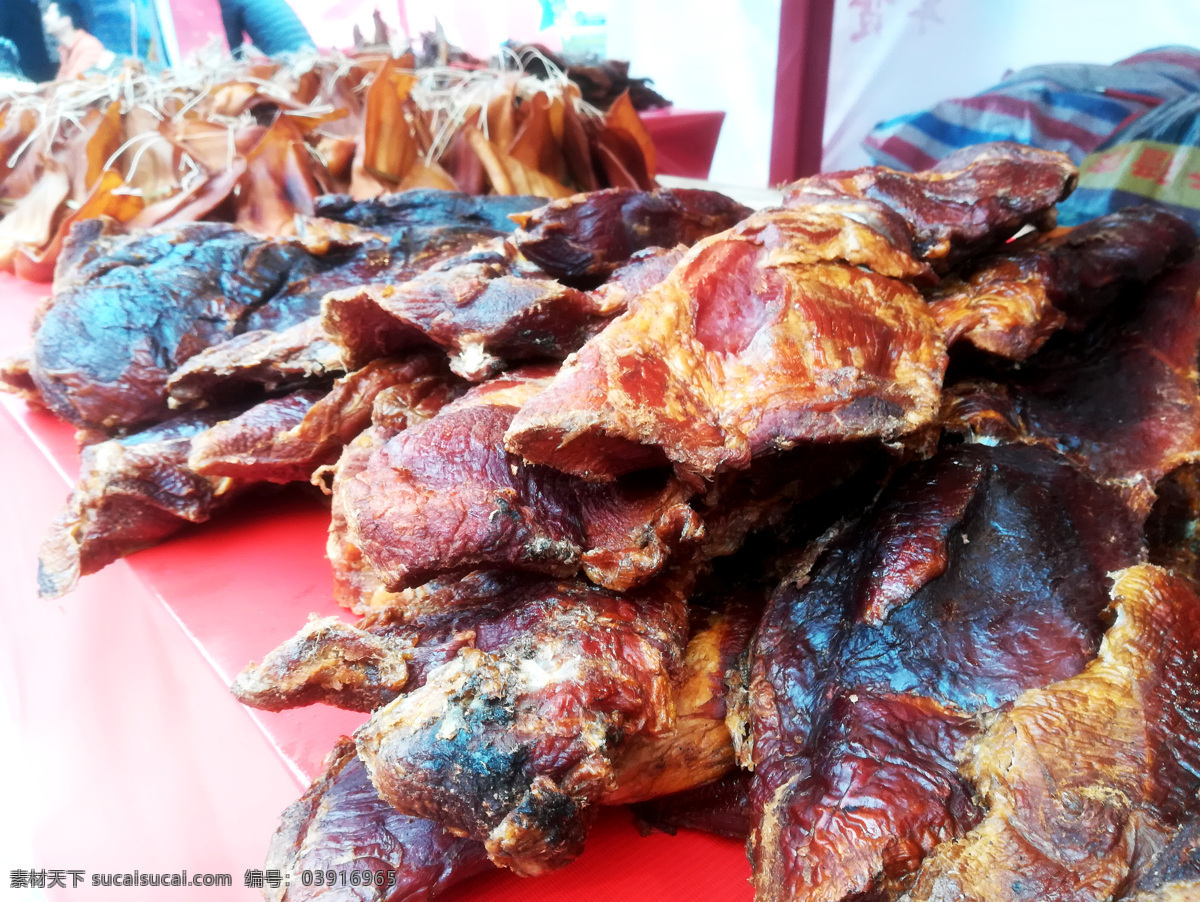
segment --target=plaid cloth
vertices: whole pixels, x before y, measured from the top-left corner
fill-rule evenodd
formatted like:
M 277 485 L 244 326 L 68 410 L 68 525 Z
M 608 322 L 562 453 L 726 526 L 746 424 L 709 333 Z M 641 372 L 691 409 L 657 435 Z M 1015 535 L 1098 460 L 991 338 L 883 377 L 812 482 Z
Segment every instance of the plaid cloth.
M 1043 65 L 1022 70 L 995 87 L 976 96 L 943 101 L 929 110 L 897 117 L 874 127 L 862 144 L 875 163 L 906 171 L 926 169 L 951 152 L 976 143 L 1006 140 L 1062 151 L 1078 164 L 1113 133 L 1159 106 L 1200 91 L 1200 51 L 1186 47 L 1162 47 L 1137 54 L 1111 66 L 1080 64 Z

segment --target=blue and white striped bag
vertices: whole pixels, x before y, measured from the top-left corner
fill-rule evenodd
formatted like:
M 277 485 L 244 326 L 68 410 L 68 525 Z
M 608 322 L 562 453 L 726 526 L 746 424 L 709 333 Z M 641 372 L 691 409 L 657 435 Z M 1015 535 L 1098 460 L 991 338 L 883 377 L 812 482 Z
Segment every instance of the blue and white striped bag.
M 1186 47 L 1164 47 L 1140 53 L 1113 65 L 1061 64 L 1025 68 L 990 90 L 971 97 L 946 100 L 928 110 L 898 117 L 875 126 L 862 144 L 876 163 L 907 171 L 926 169 L 956 149 L 983 142 L 1006 140 L 1064 152 L 1078 164 L 1114 132 L 1163 104 L 1200 91 L 1200 51 Z

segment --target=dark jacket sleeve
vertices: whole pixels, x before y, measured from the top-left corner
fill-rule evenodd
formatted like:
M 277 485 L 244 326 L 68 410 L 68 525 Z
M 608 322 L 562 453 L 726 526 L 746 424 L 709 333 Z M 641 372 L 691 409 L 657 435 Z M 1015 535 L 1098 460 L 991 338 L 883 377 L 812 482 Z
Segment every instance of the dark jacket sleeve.
M 53 79 L 57 70 L 51 61 L 44 41 L 39 7 L 33 0 L 0 0 L 0 36 L 9 38 L 18 49 L 20 68 L 28 78 L 39 82 Z
M 221 0 L 220 7 L 222 21 L 230 51 L 236 54 L 237 50 L 243 43 L 244 23 L 242 5 L 236 0 Z
M 269 56 L 295 51 L 315 45 L 303 24 L 285 0 L 242 0 L 242 24 L 252 43 L 260 50 Z

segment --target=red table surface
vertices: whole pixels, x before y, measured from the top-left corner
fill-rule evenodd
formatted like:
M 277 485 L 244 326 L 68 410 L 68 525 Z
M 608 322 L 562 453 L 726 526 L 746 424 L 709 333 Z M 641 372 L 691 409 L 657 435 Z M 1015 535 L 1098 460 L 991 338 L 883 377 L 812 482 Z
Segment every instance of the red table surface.
M 71 427 L 8 396 L 0 396 L 0 459 L 7 477 L 0 553 L 0 680 L 20 735 L 25 772 L 9 776 L 35 788 L 36 809 L 3 814 L 28 824 L 35 860 L 13 861 L 0 849 L 0 877 L 7 888 L 11 869 L 83 869 L 89 882 L 77 889 L 48 889 L 51 900 L 136 892 L 126 888 L 92 888 L 91 874 L 150 872 L 230 873 L 233 889 L 172 888 L 170 899 L 256 899 L 260 891 L 243 887 L 246 869 L 262 868 L 267 844 L 281 811 L 297 797 L 339 735 L 352 731 L 365 717 L 320 706 L 274 714 L 246 709 L 225 688 L 236 672 L 297 630 L 309 614 L 346 614 L 333 604 L 324 545 L 329 513 L 320 495 L 294 487 L 256 500 L 83 579 L 75 592 L 53 603 L 36 598 L 36 556 L 40 541 L 77 474 L 78 460 Z M 445 898 L 469 900 L 750 900 L 749 871 L 741 843 L 696 832 L 640 837 L 627 810 L 617 808 L 602 815 L 580 860 L 554 875 L 524 880 L 500 871 L 464 883 Z M 47 289 L 0 274 L 0 357 L 23 347 L 34 305 Z

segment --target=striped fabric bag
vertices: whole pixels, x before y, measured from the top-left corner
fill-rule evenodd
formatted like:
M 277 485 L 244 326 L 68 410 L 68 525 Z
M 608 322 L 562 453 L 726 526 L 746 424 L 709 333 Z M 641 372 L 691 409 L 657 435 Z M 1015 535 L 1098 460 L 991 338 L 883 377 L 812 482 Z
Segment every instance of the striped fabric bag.
M 975 143 L 1006 140 L 1062 151 L 1078 164 L 1113 133 L 1161 105 L 1200 91 L 1200 51 L 1186 47 L 1164 47 L 1140 53 L 1112 65 L 1066 64 L 1045 65 L 1023 69 L 999 85 L 973 97 L 945 100 L 927 111 L 903 115 L 875 126 L 862 144 L 875 163 L 906 171 L 925 169 L 953 151 Z
M 1126 207 L 1150 203 L 1164 207 L 1200 229 L 1200 93 L 1194 93 L 1166 103 L 1118 131 L 1081 162 L 1078 187 L 1058 208 L 1058 224 L 1065 226 L 1076 225 L 1098 216 Z

